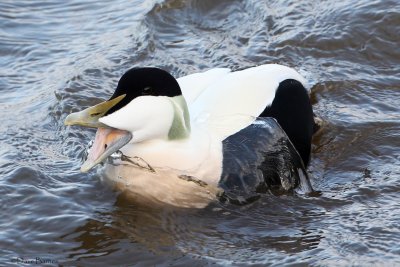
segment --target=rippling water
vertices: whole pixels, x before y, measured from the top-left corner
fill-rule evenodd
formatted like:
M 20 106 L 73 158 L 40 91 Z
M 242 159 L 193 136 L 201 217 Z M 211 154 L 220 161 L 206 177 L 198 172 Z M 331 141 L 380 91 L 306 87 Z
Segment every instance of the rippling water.
M 19 265 L 37 258 L 51 260 L 50 264 L 91 266 L 102 264 L 132 265 L 136 263 L 147 265 L 165 264 L 202 266 L 208 264 L 227 265 L 302 264 L 339 266 L 400 265 L 400 59 L 400 5 L 398 1 L 265 1 L 261 0 L 231 1 L 197 0 L 147 1 L 68 1 L 52 0 L 47 2 L 31 1 L 1 1 L 0 6 L 0 178 L 1 207 L 0 230 L 0 265 Z M 252 204 L 243 206 L 215 203 L 202 210 L 160 209 L 135 205 L 102 183 L 96 173 L 80 174 L 79 170 L 86 144 L 93 136 L 93 130 L 63 127 L 63 120 L 67 114 L 95 104 L 109 96 L 122 73 L 132 66 L 159 66 L 178 76 L 217 67 L 243 68 L 265 63 L 280 63 L 298 69 L 310 82 L 315 113 L 324 119 L 325 125 L 314 139 L 312 159 L 309 171 L 313 187 L 322 193 L 317 197 L 265 195 Z

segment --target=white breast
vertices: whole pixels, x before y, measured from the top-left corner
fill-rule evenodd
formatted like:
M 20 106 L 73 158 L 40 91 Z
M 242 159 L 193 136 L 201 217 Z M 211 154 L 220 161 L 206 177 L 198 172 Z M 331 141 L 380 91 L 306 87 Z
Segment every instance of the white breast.
M 121 165 L 115 166 L 108 164 L 104 170 L 106 178 L 114 183 L 117 188 L 124 192 L 137 201 L 153 201 L 181 207 L 193 207 L 200 208 L 205 206 L 211 201 L 215 199 L 218 192 L 218 184 L 222 171 L 222 143 L 213 138 L 207 133 L 203 131 L 195 129 L 190 138 L 178 141 L 170 141 L 156 140 L 135 144 L 129 144 L 121 149 L 122 153 L 132 158 L 138 157 L 146 162 L 154 171 L 129 165 Z M 198 184 L 196 181 L 202 181 Z

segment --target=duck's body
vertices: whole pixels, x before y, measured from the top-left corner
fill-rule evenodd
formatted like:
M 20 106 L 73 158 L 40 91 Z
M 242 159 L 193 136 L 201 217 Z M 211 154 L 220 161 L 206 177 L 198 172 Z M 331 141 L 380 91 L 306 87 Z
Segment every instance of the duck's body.
M 223 150 L 222 141 L 249 125 L 259 116 L 271 116 L 277 119 L 302 156 L 304 163 L 307 164 L 314 121 L 305 81 L 301 75 L 292 69 L 281 65 L 269 64 L 234 72 L 227 69 L 214 69 L 172 80 L 162 71 L 152 68 L 131 70 L 121 78 L 115 93 L 107 103 L 113 101 L 118 103 L 107 104 L 107 108 L 93 125 L 81 123 L 71 123 L 77 116 L 67 119 L 67 124 L 79 124 L 87 126 L 100 127 L 95 140 L 99 144 L 82 168 L 89 169 L 111 154 L 115 149 L 107 151 L 109 142 L 114 146 L 114 141 L 102 141 L 103 136 L 110 137 L 109 130 L 101 130 L 103 126 L 118 130 L 118 148 L 129 159 L 139 161 L 151 168 L 143 168 L 121 162 L 117 165 L 106 164 L 105 169 L 108 178 L 139 195 L 157 199 L 169 203 L 167 196 L 175 195 L 182 200 L 180 193 L 193 194 L 193 186 L 203 185 L 205 192 L 210 192 L 208 186 L 217 187 L 223 168 Z M 136 82 L 150 73 L 156 74 L 148 81 Z M 117 99 L 125 94 L 127 95 L 122 101 Z M 139 91 L 129 96 L 131 90 Z M 141 88 L 134 89 L 135 85 Z

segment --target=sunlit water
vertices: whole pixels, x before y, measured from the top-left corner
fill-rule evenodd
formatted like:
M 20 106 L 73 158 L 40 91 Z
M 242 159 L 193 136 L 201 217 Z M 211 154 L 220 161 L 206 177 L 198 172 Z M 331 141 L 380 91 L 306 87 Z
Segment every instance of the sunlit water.
M 399 1 L 264 1 L 260 0 L 232 1 L 197 0 L 155 1 L 52 1 L 43 2 L 33 1 L 3 1 L 0 5 L 0 183 L 1 205 L 0 232 L 0 266 L 27 264 L 36 257 L 52 261 L 49 265 L 144 265 L 168 264 L 185 266 L 222 265 L 308 264 L 337 266 L 400 265 L 400 6 Z M 81 174 L 79 170 L 87 143 L 94 135 L 93 130 L 62 126 L 67 114 L 95 104 L 109 96 L 122 73 L 133 66 L 157 66 L 167 70 L 177 77 L 215 67 L 245 68 L 265 63 L 280 63 L 298 69 L 310 82 L 315 113 L 325 120 L 325 127 L 314 137 L 312 159 L 308 170 L 313 187 L 322 193 L 317 196 L 264 194 L 251 204 L 242 206 L 216 201 L 204 209 L 175 209 L 136 205 L 104 184 L 96 172 Z

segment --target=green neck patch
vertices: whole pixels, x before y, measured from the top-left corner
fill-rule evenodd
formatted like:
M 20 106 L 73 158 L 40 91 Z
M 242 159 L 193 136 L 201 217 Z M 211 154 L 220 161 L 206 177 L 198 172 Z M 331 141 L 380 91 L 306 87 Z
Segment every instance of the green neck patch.
M 168 135 L 169 140 L 174 140 L 187 138 L 190 134 L 191 129 L 190 122 L 190 118 L 188 109 L 187 104 L 183 96 L 181 95 L 179 96 L 171 97 L 170 100 L 172 104 L 174 112 L 174 115 L 172 124 L 170 129 Z

